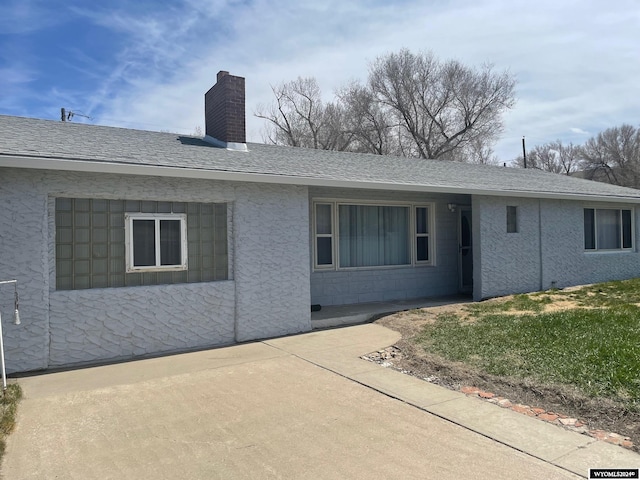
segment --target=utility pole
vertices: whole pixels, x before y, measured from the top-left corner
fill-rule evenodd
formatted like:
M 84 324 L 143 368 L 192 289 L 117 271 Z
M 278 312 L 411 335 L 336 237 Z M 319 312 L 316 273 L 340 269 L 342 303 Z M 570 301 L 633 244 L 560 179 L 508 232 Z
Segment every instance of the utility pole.
M 78 116 L 86 118 L 90 120 L 93 120 L 91 116 L 85 115 L 81 113 L 70 111 L 67 112 L 65 108 L 61 108 L 61 121 L 64 122 L 71 121 L 71 120 L 74 116 Z
M 527 166 L 526 153 L 525 141 L 525 137 L 523 136 L 522 140 L 523 156 L 524 167 L 526 170 Z

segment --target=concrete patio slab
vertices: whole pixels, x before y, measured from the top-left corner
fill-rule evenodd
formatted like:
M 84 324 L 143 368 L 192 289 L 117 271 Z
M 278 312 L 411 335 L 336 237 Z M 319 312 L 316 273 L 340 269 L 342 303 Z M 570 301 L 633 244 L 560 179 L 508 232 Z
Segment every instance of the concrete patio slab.
M 204 370 L 257 361 L 289 355 L 289 353 L 275 349 L 261 343 L 253 343 L 228 347 L 205 350 L 175 355 L 176 361 L 172 361 L 174 356 L 166 356 L 72 370 L 52 372 L 45 375 L 37 374 L 34 381 L 30 381 L 28 376 L 19 379 L 19 384 L 29 385 L 30 395 L 37 396 L 41 394 L 50 395 L 58 393 L 68 393 L 72 391 L 92 390 L 117 385 L 130 384 L 157 378 L 161 378 Z
M 628 450 L 600 441 L 593 441 L 584 448 L 574 451 L 567 455 L 556 459 L 553 463 L 574 472 L 579 472 L 586 476 L 588 472 L 584 471 L 585 466 L 591 466 L 588 468 L 640 468 L 640 459 L 637 454 Z
M 401 374 L 396 371 L 388 369 L 383 369 L 382 371 L 372 370 L 350 376 L 355 380 L 379 391 L 421 408 L 427 409 L 432 406 L 453 400 L 466 399 L 464 394 L 437 386 L 412 376 Z M 380 365 L 374 364 L 380 368 Z
M 465 397 L 431 406 L 427 410 L 449 420 L 539 458 L 552 462 L 560 457 L 585 447 L 595 440 L 590 437 L 566 430 L 529 417 L 525 415 L 487 403 L 475 398 Z
M 364 323 L 372 319 L 381 315 L 420 308 L 431 307 L 471 301 L 471 296 L 467 295 L 456 295 L 452 296 L 435 298 L 424 298 L 386 302 L 374 302 L 354 304 L 330 306 L 323 306 L 320 311 L 312 312 L 311 317 L 312 327 L 315 329 L 359 324 Z
M 307 334 L 265 340 L 264 343 L 287 351 L 296 354 L 304 354 L 314 351 L 333 350 L 343 348 L 350 348 L 355 357 L 372 352 L 372 345 L 391 345 L 397 342 L 401 337 L 399 333 L 375 324 L 363 325 L 311 332 Z M 385 347 L 375 347 L 374 349 Z
M 52 478 L 78 479 L 249 478 L 437 478 L 546 479 L 585 478 L 589 468 L 640 467 L 640 456 L 630 452 L 397 372 L 357 357 L 395 344 L 400 335 L 379 325 L 369 324 L 341 329 L 321 331 L 238 346 L 139 361 L 29 377 L 18 379 L 26 395 L 20 406 L 17 427 L 9 439 L 1 474 L 6 480 Z
M 278 356 L 205 369 L 190 362 L 195 371 L 123 384 L 118 374 L 114 385 L 64 393 L 64 385 L 75 386 L 74 375 L 57 376 L 59 387 L 49 394 L 40 382 L 53 386 L 47 375 L 21 379 L 25 394 L 15 431 L 10 437 L 1 475 L 8 480 L 55 478 L 74 479 L 258 479 L 267 478 L 317 479 L 374 478 L 378 479 L 417 478 L 457 479 L 466 477 L 500 479 L 576 479 L 571 473 L 512 449 L 335 374 L 292 355 Z M 87 371 L 110 377 L 109 366 Z M 182 362 L 181 355 L 164 359 L 169 363 Z
M 367 372 L 379 372 L 381 366 L 373 362 L 364 361 L 353 353 L 352 347 L 344 347 L 330 351 L 332 355 L 327 355 L 327 351 L 311 351 L 300 356 L 310 362 L 336 373 L 350 378 L 356 375 Z

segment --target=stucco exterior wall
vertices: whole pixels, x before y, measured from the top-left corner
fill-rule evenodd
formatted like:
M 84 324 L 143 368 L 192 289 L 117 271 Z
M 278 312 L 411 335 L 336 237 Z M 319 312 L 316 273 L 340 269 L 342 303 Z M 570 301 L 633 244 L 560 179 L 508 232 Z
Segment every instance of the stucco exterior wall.
M 310 330 L 309 291 L 308 200 L 307 188 L 166 178 L 10 169 L 0 169 L 0 227 L 0 278 L 18 279 L 22 325 L 16 327 L 7 320 L 13 310 L 13 288 L 0 288 L 0 311 L 4 314 L 5 342 L 8 371 L 24 371 L 202 347 Z M 52 204 L 56 196 L 191 202 L 228 202 L 229 280 L 220 282 L 55 292 L 55 227 Z M 282 258 L 301 266 L 294 270 L 282 263 Z
M 559 288 L 574 285 L 626 279 L 640 277 L 640 209 L 627 204 L 584 203 L 564 201 L 553 202 L 543 199 L 542 204 L 543 243 L 542 284 L 544 290 L 554 285 Z M 634 220 L 634 247 L 632 251 L 585 252 L 584 247 L 584 208 L 621 208 L 632 209 Z
M 49 367 L 96 362 L 233 343 L 234 293 L 233 281 L 122 288 L 109 288 L 50 292 L 50 352 Z
M 308 239 L 309 218 L 308 194 L 307 187 L 254 185 L 244 185 L 242 189 L 242 197 L 236 201 L 234 247 L 236 261 L 235 265 L 237 340 L 242 341 L 306 331 L 311 329 L 310 311 L 309 262 L 310 255 Z
M 634 209 L 633 205 L 604 203 L 591 203 L 563 200 L 546 200 L 473 196 L 474 230 L 474 298 L 478 300 L 507 294 L 527 292 L 614 280 L 628 279 L 640 276 L 640 255 L 637 244 L 640 240 L 639 219 L 639 209 Z M 585 252 L 584 247 L 584 208 L 630 208 L 634 211 L 635 223 L 635 242 L 633 251 Z M 506 233 L 506 206 L 518 206 L 518 233 Z
M 470 205 L 470 196 L 431 194 L 418 194 L 378 191 L 362 191 L 338 189 L 324 189 L 316 188 L 309 191 L 310 202 L 315 199 L 330 199 L 371 201 L 383 203 L 387 201 L 415 203 L 435 203 L 435 243 L 436 261 L 435 266 L 393 267 L 334 270 L 325 271 L 319 270 L 313 271 L 313 259 L 311 253 L 311 303 L 327 306 L 380 301 L 389 301 L 441 296 L 459 293 L 458 254 L 458 231 L 459 213 L 448 211 L 447 203 L 455 203 L 459 205 Z M 308 244 L 313 245 L 312 231 Z
M 474 196 L 472 202 L 472 210 L 474 226 L 474 296 L 476 300 L 513 293 L 528 292 L 538 290 L 540 285 L 540 240 L 538 205 L 538 199 L 526 199 Z M 518 207 L 518 233 L 507 233 L 506 222 L 506 205 Z
M 0 247 L 0 280 L 17 280 L 20 299 L 20 313 L 22 325 L 13 325 L 12 318 L 14 307 L 14 285 L 0 285 L 0 312 L 2 316 L 5 354 L 7 371 L 43 369 L 48 366 L 49 320 L 49 280 L 47 210 L 47 196 L 37 191 L 38 185 L 35 181 L 5 169 L 0 169 Z

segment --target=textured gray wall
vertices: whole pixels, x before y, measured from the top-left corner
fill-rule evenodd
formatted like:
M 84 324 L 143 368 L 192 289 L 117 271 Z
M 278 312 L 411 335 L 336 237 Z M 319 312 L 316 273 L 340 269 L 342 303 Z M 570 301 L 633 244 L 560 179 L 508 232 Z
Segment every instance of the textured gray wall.
M 18 279 L 22 325 L 12 325 L 13 286 L 0 286 L 0 310 L 3 320 L 8 371 L 23 371 L 224 344 L 310 330 L 310 302 L 326 305 L 443 295 L 458 292 L 457 213 L 448 212 L 446 203 L 473 204 L 474 260 L 474 298 L 479 299 L 505 294 L 557 287 L 640 276 L 640 255 L 636 244 L 633 252 L 583 252 L 583 207 L 599 206 L 580 202 L 502 198 L 411 194 L 391 192 L 325 189 L 164 178 L 8 169 L 0 170 L 0 279 Z M 55 231 L 53 205 L 56 196 L 229 203 L 229 281 L 192 284 L 55 292 Z M 436 202 L 436 266 L 342 271 L 312 272 L 310 217 L 310 199 L 323 197 L 380 201 L 395 200 L 417 203 Z M 506 205 L 519 206 L 519 233 L 506 234 Z M 635 212 L 636 243 L 640 238 L 640 212 Z
M 236 290 L 237 340 L 242 341 L 311 330 L 310 310 L 309 263 L 310 254 L 308 238 L 309 226 L 309 212 L 307 188 L 290 186 L 244 185 L 242 199 L 238 199 L 234 213 L 235 225 L 234 247 L 236 260 L 235 276 Z
M 447 207 L 447 203 L 465 204 L 470 205 L 471 200 L 469 196 L 459 196 L 432 194 L 413 194 L 378 191 L 362 191 L 338 189 L 322 189 L 316 188 L 309 191 L 310 200 L 326 198 L 373 201 L 377 202 L 396 201 L 411 203 L 435 203 L 435 226 L 436 266 L 392 267 L 351 270 L 314 271 L 311 275 L 311 299 L 313 304 L 328 305 L 336 305 L 366 302 L 400 300 L 449 295 L 459 293 L 458 260 L 458 212 L 451 213 Z M 312 245 L 313 239 L 308 241 Z
M 219 282 L 122 288 L 109 288 L 50 292 L 50 367 L 132 357 L 194 348 L 233 343 L 234 287 L 232 280 Z
M 0 212 L 0 279 L 18 278 L 22 324 L 16 327 L 8 321 L 13 309 L 13 288 L 0 287 L 0 310 L 4 315 L 6 356 L 8 371 L 24 371 L 59 366 L 223 344 L 296 332 L 310 329 L 309 293 L 308 196 L 306 188 L 180 179 L 9 169 L 0 169 L 0 201 L 4 207 Z M 55 292 L 55 232 L 53 205 L 56 196 L 229 203 L 229 281 L 207 283 Z M 290 270 L 289 263 L 299 266 Z
M 475 300 L 501 295 L 539 290 L 540 282 L 540 254 L 538 208 L 538 199 L 526 199 L 474 196 L 472 207 L 474 227 L 474 296 Z M 506 205 L 518 206 L 518 233 L 506 233 Z
M 633 251 L 605 252 L 584 252 L 584 208 L 633 208 L 633 205 L 576 202 L 564 200 L 544 200 L 474 196 L 473 203 L 475 243 L 474 269 L 474 298 L 478 300 L 507 294 L 527 292 L 592 283 L 633 278 L 640 276 L 640 255 L 637 243 L 640 239 L 638 210 L 635 211 L 635 243 Z M 506 205 L 518 206 L 519 233 L 506 233 Z
M 640 209 L 635 209 L 634 221 L 635 229 L 635 242 L 633 251 L 584 252 L 584 221 L 583 212 L 584 208 L 629 208 L 633 210 L 633 206 L 624 204 L 582 203 L 566 201 L 553 202 L 548 200 L 542 200 L 543 252 L 542 287 L 547 290 L 554 281 L 558 288 L 574 285 L 640 277 L 640 252 L 638 242 L 640 242 Z
M 8 170 L 0 168 L 0 248 L 0 280 L 17 279 L 20 298 L 20 312 L 22 324 L 16 327 L 11 320 L 13 312 L 14 289 L 13 285 L 0 285 L 0 311 L 2 315 L 5 352 L 7 371 L 43 369 L 48 365 L 49 295 L 48 233 L 47 224 L 47 196 L 37 192 L 38 185 L 37 180 L 32 180 Z

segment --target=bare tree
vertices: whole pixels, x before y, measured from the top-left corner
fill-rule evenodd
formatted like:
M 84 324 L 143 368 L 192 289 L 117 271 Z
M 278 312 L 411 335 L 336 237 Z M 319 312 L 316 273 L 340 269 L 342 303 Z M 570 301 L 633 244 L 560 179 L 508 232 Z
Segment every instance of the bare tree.
M 315 78 L 299 78 L 272 88 L 276 101 L 267 107 L 260 106 L 255 115 L 268 121 L 265 133 L 264 140 L 269 143 L 319 149 L 336 150 L 347 150 L 354 136 L 344 129 L 345 120 L 345 111 L 340 103 L 323 103 L 321 91 Z
M 582 148 L 571 143 L 564 145 L 560 139 L 555 141 L 536 146 L 527 153 L 527 167 L 560 174 L 570 175 L 580 169 L 582 162 Z M 524 167 L 523 156 L 516 158 L 516 162 L 520 167 Z
M 583 154 L 585 170 L 588 178 L 614 184 L 636 188 L 640 188 L 640 129 L 624 123 L 622 126 L 610 128 L 589 139 L 583 147 Z
M 493 165 L 498 165 L 500 162 L 491 145 L 494 140 L 490 138 L 486 139 L 482 137 L 477 137 L 469 142 L 462 153 L 463 154 L 460 160 L 469 163 Z
M 269 122 L 267 128 L 267 140 L 272 143 L 315 148 L 319 148 L 319 131 L 322 125 L 323 108 L 320 90 L 315 79 L 299 77 L 295 80 L 287 83 L 283 83 L 276 87 L 271 86 L 275 97 L 275 103 L 266 108 L 260 106 L 256 113 L 257 117 L 265 119 Z
M 345 113 L 344 122 L 342 128 L 352 136 L 352 144 L 350 150 L 361 152 L 372 153 L 381 155 L 399 152 L 393 137 L 393 128 L 390 117 L 376 100 L 371 91 L 355 81 L 349 85 L 339 90 L 337 95 Z
M 507 72 L 495 73 L 489 64 L 477 69 L 467 67 L 456 61 L 441 62 L 432 53 L 414 54 L 404 48 L 398 53 L 392 53 L 377 58 L 370 68 L 368 85 L 375 98 L 383 105 L 413 142 L 411 154 L 423 158 L 446 158 L 457 150 L 462 149 L 476 139 L 494 139 L 502 130 L 502 114 L 514 105 L 515 78 Z
M 354 140 L 354 134 L 344 127 L 348 123 L 347 116 L 348 114 L 340 103 L 327 103 L 323 108 L 320 121 L 320 128 L 318 134 L 318 144 L 313 148 L 318 148 L 328 150 L 335 150 L 342 151 L 350 149 L 351 145 Z
M 406 50 L 378 57 L 372 64 L 366 85 L 355 82 L 339 90 L 333 103 L 323 103 L 318 85 L 314 78 L 301 78 L 272 88 L 276 100 L 268 108 L 260 107 L 255 116 L 267 120 L 265 141 L 277 144 L 315 148 L 467 161 L 486 163 L 497 161 L 490 147 L 502 129 L 502 114 L 514 105 L 515 78 L 506 72 L 496 74 L 488 64 L 476 70 L 455 61 L 442 62 L 430 53 L 416 55 Z

